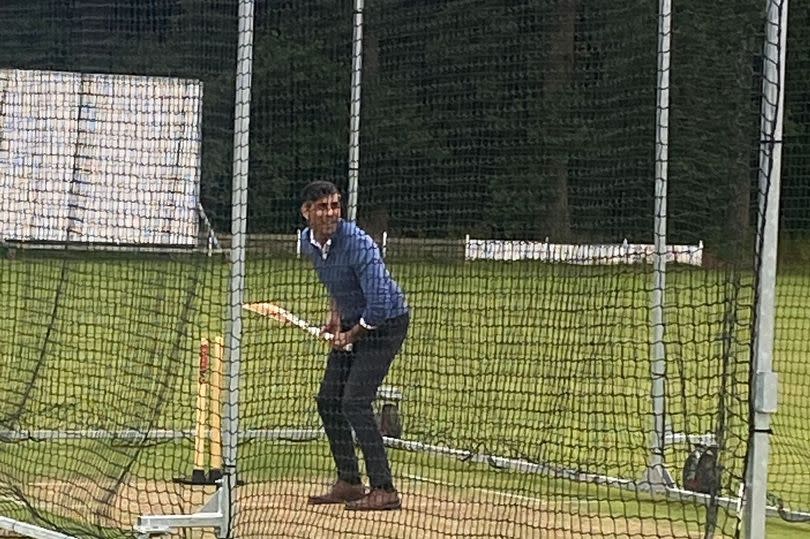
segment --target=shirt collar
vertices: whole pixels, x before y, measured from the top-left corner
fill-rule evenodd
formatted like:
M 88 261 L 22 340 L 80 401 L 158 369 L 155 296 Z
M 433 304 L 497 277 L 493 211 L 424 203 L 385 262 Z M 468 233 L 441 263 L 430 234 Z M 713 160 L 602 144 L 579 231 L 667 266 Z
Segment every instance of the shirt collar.
M 321 257 L 325 261 L 327 258 L 333 243 L 333 238 L 329 238 L 322 246 L 315 238 L 314 235 L 310 229 L 310 243 L 314 246 L 320 251 Z

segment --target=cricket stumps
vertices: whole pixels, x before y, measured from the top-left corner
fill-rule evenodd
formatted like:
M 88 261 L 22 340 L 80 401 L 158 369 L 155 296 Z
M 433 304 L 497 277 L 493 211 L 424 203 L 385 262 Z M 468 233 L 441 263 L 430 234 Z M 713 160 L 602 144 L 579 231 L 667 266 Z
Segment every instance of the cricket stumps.
M 194 448 L 193 467 L 190 477 L 180 477 L 173 479 L 177 483 L 199 485 L 215 485 L 222 476 L 222 425 L 223 359 L 223 340 L 219 336 L 213 339 L 202 338 L 200 342 L 195 413 Z

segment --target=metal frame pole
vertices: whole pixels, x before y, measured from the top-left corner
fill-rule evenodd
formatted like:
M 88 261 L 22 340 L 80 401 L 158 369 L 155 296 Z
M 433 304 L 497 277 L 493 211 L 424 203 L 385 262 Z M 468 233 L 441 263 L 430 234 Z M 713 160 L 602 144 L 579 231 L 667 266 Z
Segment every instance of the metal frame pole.
M 245 267 L 246 254 L 245 247 L 248 197 L 249 135 L 253 53 L 254 9 L 254 0 L 241 0 L 239 7 L 239 36 L 238 40 L 235 100 L 232 205 L 232 225 L 230 304 L 230 313 L 227 332 L 229 357 L 227 387 L 223 407 L 223 490 L 225 494 L 223 504 L 225 526 L 220 531 L 220 538 L 228 537 L 230 533 L 232 514 L 233 493 L 237 485 L 237 452 L 239 425 L 239 392 L 241 366 L 242 308 L 246 272 Z
M 356 220 L 358 193 L 358 183 L 360 163 L 359 159 L 360 147 L 359 139 L 360 135 L 360 119 L 362 72 L 363 34 L 363 16 L 364 0 L 354 0 L 353 11 L 353 43 L 351 89 L 350 126 L 349 153 L 349 168 L 348 173 L 349 179 L 347 213 L 348 220 L 352 221 Z
M 654 234 L 653 281 L 651 315 L 651 383 L 652 417 L 650 436 L 650 451 L 647 474 L 647 480 L 652 488 L 659 488 L 673 484 L 664 464 L 666 401 L 666 362 L 664 309 L 665 299 L 667 235 L 667 198 L 669 130 L 669 82 L 672 24 L 671 0 L 659 0 L 656 126 L 654 221 Z
M 745 535 L 748 539 L 764 538 L 767 507 L 766 500 L 772 414 L 776 412 L 778 379 L 772 368 L 775 333 L 775 307 L 781 171 L 788 4 L 788 0 L 767 0 L 767 27 L 763 53 L 763 69 L 759 174 L 759 214 L 756 245 L 757 285 L 753 355 L 751 368 L 750 409 L 751 417 L 748 459 L 746 470 L 746 489 L 743 519 Z
M 245 277 L 245 243 L 247 212 L 247 196 L 249 156 L 249 130 L 253 47 L 254 0 L 240 0 L 238 11 L 238 34 L 235 99 L 234 144 L 232 186 L 232 200 L 230 265 L 231 269 L 229 315 L 226 321 L 226 348 L 228 355 L 228 372 L 222 411 L 223 477 L 215 494 L 196 513 L 173 515 L 140 515 L 134 528 L 138 539 L 145 539 L 172 532 L 175 528 L 214 528 L 221 539 L 231 538 L 234 494 L 237 483 L 237 450 L 239 426 L 239 387 L 241 366 L 242 306 Z

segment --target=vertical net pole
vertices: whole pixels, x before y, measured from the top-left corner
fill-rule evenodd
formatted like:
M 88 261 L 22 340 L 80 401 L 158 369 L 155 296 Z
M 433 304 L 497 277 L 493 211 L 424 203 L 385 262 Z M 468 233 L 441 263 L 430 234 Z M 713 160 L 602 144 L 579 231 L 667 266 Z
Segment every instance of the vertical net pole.
M 773 367 L 779 374 L 779 409 L 772 419 L 768 478 L 770 503 L 776 503 L 782 518 L 793 521 L 810 522 L 810 401 L 810 365 L 807 360 L 810 354 L 810 277 L 807 270 L 810 266 L 810 132 L 810 86 L 806 83 L 810 76 L 810 5 L 793 1 L 790 5 L 790 25 L 787 35 L 787 48 L 782 166 L 780 182 L 780 210 L 776 326 Z M 797 129 L 787 126 L 804 126 Z
M 356 221 L 358 192 L 360 137 L 360 118 L 362 71 L 363 27 L 363 14 L 364 0 L 354 0 L 353 11 L 353 30 L 352 63 L 350 124 L 349 157 L 349 184 L 347 214 L 348 220 Z
M 230 289 L 230 311 L 228 332 L 229 362 L 227 392 L 223 414 L 223 434 L 224 460 L 223 464 L 225 479 L 222 502 L 225 525 L 220 531 L 220 537 L 228 537 L 232 525 L 233 493 L 237 483 L 237 451 L 239 420 L 239 384 L 241 364 L 241 347 L 242 325 L 241 314 L 245 284 L 245 238 L 246 234 L 249 154 L 249 131 L 253 45 L 254 0 L 242 0 L 239 5 L 239 29 L 237 55 L 235 106 L 232 208 L 231 278 Z
M 653 282 L 651 319 L 652 359 L 651 371 L 652 381 L 651 393 L 652 403 L 652 429 L 650 439 L 650 453 L 648 478 L 652 486 L 668 483 L 664 467 L 665 427 L 665 404 L 666 362 L 664 306 L 665 296 L 667 236 L 667 191 L 669 135 L 669 89 L 671 25 L 671 0 L 660 0 L 658 48 L 655 165 L 654 234 Z
M 757 292 L 752 365 L 752 379 L 750 411 L 751 415 L 746 483 L 747 491 L 744 518 L 745 536 L 751 538 L 765 537 L 767 480 L 770 445 L 771 416 L 776 410 L 776 376 L 772 369 L 775 327 L 775 307 L 777 252 L 779 225 L 779 198 L 780 194 L 784 91 L 788 4 L 787 0 L 769 0 L 767 6 L 767 29 L 764 47 L 759 172 L 759 218 L 756 247 L 757 273 Z

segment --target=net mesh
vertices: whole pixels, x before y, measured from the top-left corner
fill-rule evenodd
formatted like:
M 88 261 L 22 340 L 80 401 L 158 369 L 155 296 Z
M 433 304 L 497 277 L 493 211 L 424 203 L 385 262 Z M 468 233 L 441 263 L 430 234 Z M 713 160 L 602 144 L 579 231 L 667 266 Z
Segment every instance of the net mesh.
M 782 215 L 779 254 L 779 270 L 777 292 L 777 317 L 774 368 L 780 375 L 779 410 L 774 419 L 774 431 L 769 484 L 769 502 L 783 511 L 782 516 L 790 520 L 810 521 L 810 492 L 807 488 L 807 465 L 810 452 L 810 437 L 802 419 L 807 413 L 807 388 L 808 371 L 804 359 L 810 346 L 807 329 L 809 324 L 807 307 L 810 296 L 808 290 L 807 261 L 808 200 L 810 185 L 810 135 L 808 131 L 808 107 L 810 95 L 802 82 L 810 70 L 807 41 L 808 27 L 802 21 L 807 20 L 808 6 L 795 3 L 790 6 L 787 57 L 784 151 L 783 159 L 781 199 Z
M 233 537 L 350 536 L 524 537 L 734 537 L 749 434 L 749 369 L 752 338 L 763 28 L 762 3 L 676 1 L 665 36 L 672 37 L 666 202 L 655 185 L 662 161 L 656 87 L 659 14 L 654 3 L 557 0 L 414 2 L 375 0 L 364 7 L 362 26 L 350 0 L 255 2 L 248 207 L 232 208 L 231 194 L 239 2 L 76 0 L 67 2 L 4 2 L 0 14 L 8 31 L 0 33 L 0 232 L 0 380 L 0 516 L 81 537 L 131 536 L 138 515 L 192 514 L 212 497 L 226 447 L 219 447 L 225 386 L 240 385 L 236 462 L 240 481 L 231 508 Z M 388 269 L 406 294 L 412 317 L 408 336 L 371 404 L 405 510 L 378 517 L 307 505 L 307 496 L 324 492 L 336 477 L 316 400 L 330 347 L 281 316 L 279 306 L 316 328 L 325 322 L 330 299 L 309 260 L 299 193 L 310 179 L 333 180 L 351 204 L 346 157 L 359 134 L 358 224 L 373 238 Z M 773 455 L 771 501 L 789 509 L 808 509 L 803 480 L 802 304 L 807 293 L 799 270 L 780 279 L 776 363 L 785 383 Z M 802 268 L 806 178 L 802 161 L 807 102 L 801 94 L 805 28 L 798 23 L 790 35 L 789 88 L 783 192 L 784 267 Z M 233 210 L 247 214 L 245 303 L 275 303 L 273 311 L 242 310 L 240 380 L 231 380 L 228 362 L 230 265 L 226 259 Z M 667 221 L 666 280 L 653 267 L 656 208 Z M 352 94 L 353 49 L 362 30 L 362 94 Z M 361 104 L 359 131 L 352 131 L 349 115 L 353 97 Z M 145 82 L 186 88 L 186 93 L 159 92 Z M 651 317 L 656 297 L 662 300 L 661 321 Z M 116 107 L 101 98 L 123 89 Z
M 6 388 L 0 401 L 0 504 L 2 517 L 81 537 L 131 536 L 137 515 L 189 512 L 202 501 L 202 495 L 173 481 L 192 474 L 196 384 L 200 338 L 222 336 L 227 268 L 221 256 L 208 256 L 207 231 L 222 231 L 230 218 L 229 183 L 233 133 L 233 96 L 236 50 L 236 9 L 231 3 L 74 1 L 2 4 L 0 15 L 9 28 L 0 38 L 0 171 L 3 254 L 0 271 L 0 374 Z

